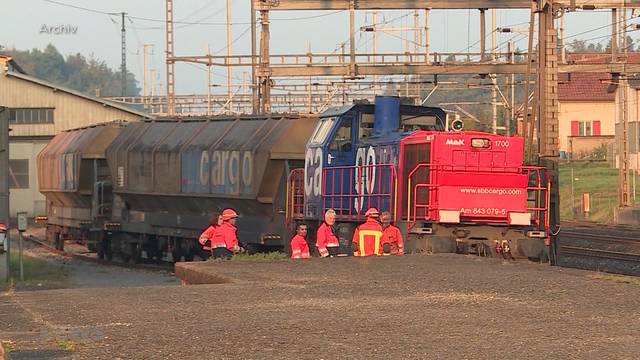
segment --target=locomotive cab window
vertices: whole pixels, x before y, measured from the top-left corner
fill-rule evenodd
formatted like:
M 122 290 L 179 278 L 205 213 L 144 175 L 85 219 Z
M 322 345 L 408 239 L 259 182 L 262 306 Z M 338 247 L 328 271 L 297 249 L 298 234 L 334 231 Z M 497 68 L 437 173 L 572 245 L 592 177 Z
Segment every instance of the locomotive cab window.
M 341 119 L 340 125 L 335 134 L 330 144 L 329 149 L 333 151 L 344 152 L 350 152 L 352 149 L 352 120 L 349 116 Z
M 369 114 L 363 113 L 361 115 L 359 129 L 359 139 L 364 139 L 369 137 L 373 135 L 374 125 L 374 116 L 373 114 Z
M 437 122 L 435 116 L 419 115 L 402 115 L 401 120 L 401 126 L 403 132 L 411 132 L 419 130 L 437 130 Z
M 330 132 L 332 128 L 335 121 L 335 117 L 330 117 L 328 118 L 322 118 L 317 126 L 315 131 L 311 139 L 311 143 L 325 143 L 327 136 Z

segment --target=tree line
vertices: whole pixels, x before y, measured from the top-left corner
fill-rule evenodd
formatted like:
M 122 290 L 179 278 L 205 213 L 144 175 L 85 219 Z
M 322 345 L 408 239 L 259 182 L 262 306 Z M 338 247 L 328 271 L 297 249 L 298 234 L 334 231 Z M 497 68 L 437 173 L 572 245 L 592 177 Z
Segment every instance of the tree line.
M 100 60 L 91 55 L 87 57 L 79 53 L 73 54 L 65 57 L 50 43 L 42 50 L 38 49 L 26 50 L 11 49 L 0 47 L 0 53 L 10 56 L 26 73 L 32 76 L 91 95 L 100 97 L 109 96 L 122 96 L 122 90 L 121 71 L 110 68 L 105 61 Z M 127 72 L 126 96 L 133 96 L 141 94 L 134 74 Z

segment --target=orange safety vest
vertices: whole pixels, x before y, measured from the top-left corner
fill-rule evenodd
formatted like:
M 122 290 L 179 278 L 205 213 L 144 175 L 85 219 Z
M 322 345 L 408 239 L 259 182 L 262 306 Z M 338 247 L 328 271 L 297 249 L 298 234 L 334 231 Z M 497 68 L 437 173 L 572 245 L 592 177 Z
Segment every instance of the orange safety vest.
M 374 219 L 368 218 L 366 222 L 358 226 L 355 231 L 353 237 L 353 243 L 356 250 L 354 252 L 354 256 L 367 256 L 380 255 L 381 253 L 382 226 Z

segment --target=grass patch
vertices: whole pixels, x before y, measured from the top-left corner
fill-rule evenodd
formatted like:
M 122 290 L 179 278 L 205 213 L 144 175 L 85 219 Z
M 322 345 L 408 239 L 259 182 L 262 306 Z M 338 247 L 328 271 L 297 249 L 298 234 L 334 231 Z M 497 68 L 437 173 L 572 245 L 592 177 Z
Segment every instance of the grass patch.
M 19 255 L 17 251 L 12 251 L 10 260 L 11 268 L 11 276 L 14 280 L 16 285 L 20 287 L 40 287 L 47 288 L 63 282 L 65 281 L 66 277 L 63 265 L 51 262 L 41 259 L 23 254 L 24 281 L 20 281 Z
M 6 354 L 7 353 L 14 351 L 16 349 L 14 343 L 11 341 L 2 341 L 1 344 Z
M 231 261 L 276 261 L 290 259 L 286 253 L 278 252 L 271 252 L 269 253 L 259 253 L 250 255 L 245 253 L 243 254 L 236 254 L 232 256 Z
M 620 275 L 606 274 L 597 274 L 590 277 L 594 278 L 594 279 L 610 281 L 618 283 L 631 284 L 636 285 L 640 285 L 640 278 L 636 277 Z
M 77 348 L 77 344 L 74 342 L 70 340 L 57 340 L 56 343 L 58 347 L 62 350 L 72 352 L 70 351 L 75 351 Z
M 573 161 L 561 163 L 559 169 L 561 220 L 583 219 L 582 208 L 582 201 L 583 193 L 589 193 L 591 209 L 589 220 L 601 223 L 613 223 L 614 217 L 614 210 L 618 205 L 618 170 L 606 162 Z M 632 177 L 631 182 L 631 200 L 633 203 L 634 184 Z M 636 175 L 636 184 L 640 187 L 640 178 Z M 640 204 L 640 188 L 637 195 L 639 195 L 636 203 Z M 573 195 L 571 181 L 573 168 Z

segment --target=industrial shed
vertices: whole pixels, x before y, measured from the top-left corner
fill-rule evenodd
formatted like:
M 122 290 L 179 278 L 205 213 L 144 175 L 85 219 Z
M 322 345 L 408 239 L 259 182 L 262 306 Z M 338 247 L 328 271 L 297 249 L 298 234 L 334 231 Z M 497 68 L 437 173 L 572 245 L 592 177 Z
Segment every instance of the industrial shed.
M 25 211 L 31 216 L 44 214 L 46 205 L 43 195 L 39 193 L 36 160 L 38 154 L 56 134 L 66 130 L 117 120 L 134 121 L 150 117 L 149 115 L 130 108 L 50 83 L 27 74 L 8 56 L 0 55 L 0 106 L 9 107 L 10 135 L 10 159 L 9 180 L 10 186 L 11 216 L 16 216 L 17 212 Z

